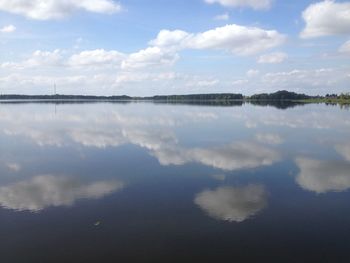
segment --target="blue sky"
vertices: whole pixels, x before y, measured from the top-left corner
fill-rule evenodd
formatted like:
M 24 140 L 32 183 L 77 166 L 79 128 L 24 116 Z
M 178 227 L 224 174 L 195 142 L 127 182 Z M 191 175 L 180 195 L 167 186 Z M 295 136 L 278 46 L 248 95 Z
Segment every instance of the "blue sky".
M 0 0 L 0 93 L 51 94 L 55 82 L 59 93 L 72 94 L 98 94 L 102 95 L 123 94 L 131 95 L 180 94 L 210 92 L 241 92 L 245 94 L 260 92 L 271 92 L 281 89 L 316 94 L 350 92 L 350 1 L 272 0 L 186 0 L 177 1 L 155 0 L 122 0 L 118 2 L 110 0 L 31 0 Z

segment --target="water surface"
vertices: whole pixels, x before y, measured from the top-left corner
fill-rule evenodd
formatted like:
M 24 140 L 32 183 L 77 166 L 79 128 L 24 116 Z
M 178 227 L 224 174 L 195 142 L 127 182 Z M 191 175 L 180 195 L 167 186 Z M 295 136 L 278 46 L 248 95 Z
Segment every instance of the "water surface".
M 350 114 L 348 109 L 342 109 L 338 106 L 314 105 L 283 107 L 244 105 L 219 106 L 154 104 L 150 103 L 86 103 L 82 104 L 24 103 L 0 103 L 0 254 L 2 263 L 75 262 L 350 262 Z

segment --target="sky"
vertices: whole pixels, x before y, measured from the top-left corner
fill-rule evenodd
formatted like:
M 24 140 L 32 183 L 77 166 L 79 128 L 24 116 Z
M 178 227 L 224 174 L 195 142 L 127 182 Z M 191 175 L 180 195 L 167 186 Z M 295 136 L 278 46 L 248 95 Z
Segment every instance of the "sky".
M 350 1 L 272 0 L 66 0 L 0 0 L 0 94 L 53 94 L 55 83 L 59 94 L 76 94 L 145 96 L 159 94 L 230 93 L 242 93 L 247 95 L 284 89 L 313 95 L 320 94 L 350 92 Z

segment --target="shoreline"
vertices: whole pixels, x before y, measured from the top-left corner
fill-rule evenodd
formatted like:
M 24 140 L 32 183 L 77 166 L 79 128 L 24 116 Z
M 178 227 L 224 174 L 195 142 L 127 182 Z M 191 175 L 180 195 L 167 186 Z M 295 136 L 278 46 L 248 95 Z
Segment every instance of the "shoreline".
M 311 96 L 283 90 L 272 93 L 267 93 L 255 94 L 250 96 L 246 96 L 242 94 L 230 93 L 217 93 L 197 94 L 175 95 L 166 95 L 144 96 L 145 97 L 137 96 L 118 95 L 110 96 L 84 95 L 64 95 L 60 94 L 44 95 L 31 95 L 9 94 L 4 94 L 0 95 L 0 102 L 123 102 L 127 103 L 132 102 L 143 102 L 166 103 L 185 103 L 230 104 L 241 104 L 245 103 L 258 104 L 287 104 L 298 103 L 302 104 L 313 103 L 335 104 L 346 105 L 350 104 L 350 95 L 349 93 L 338 95 L 337 94 L 322 96 Z

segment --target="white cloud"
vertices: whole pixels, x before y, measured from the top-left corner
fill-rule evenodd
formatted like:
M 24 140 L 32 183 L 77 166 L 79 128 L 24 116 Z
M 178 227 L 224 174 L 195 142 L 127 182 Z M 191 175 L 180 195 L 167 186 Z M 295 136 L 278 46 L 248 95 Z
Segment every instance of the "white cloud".
M 95 50 L 86 50 L 79 53 L 71 56 L 68 61 L 68 65 L 75 67 L 89 67 L 102 66 L 111 65 L 120 66 L 121 61 L 125 58 L 124 54 L 115 50 L 107 51 L 103 49 L 97 49 Z
M 312 4 L 303 12 L 302 16 L 305 21 L 306 25 L 304 29 L 301 33 L 301 37 L 305 38 L 320 37 L 320 36 L 335 35 L 350 34 L 350 2 L 345 2 L 339 3 L 332 0 L 327 0 Z
M 345 77 L 345 73 L 342 77 L 342 72 L 337 72 L 331 68 L 320 68 L 322 69 L 308 70 L 302 70 L 296 69 L 291 71 L 283 72 L 279 72 L 269 73 L 265 74 L 262 78 L 262 82 L 266 84 L 275 86 L 284 87 L 302 86 L 313 87 L 327 87 L 332 86 L 337 83 L 343 81 L 341 80 Z
M 0 0 L 0 10 L 24 16 L 29 18 L 38 20 L 61 19 L 71 14 L 76 11 L 82 10 L 97 13 L 110 14 L 118 12 L 122 9 L 120 4 L 114 1 L 110 0 L 42 0 L 10 0 L 12 1 L 4 0 Z
M 223 13 L 225 14 L 221 14 L 214 17 L 214 20 L 217 20 L 226 21 L 230 19 L 230 17 L 228 13 Z
M 158 47 L 149 47 L 139 51 L 135 53 L 129 55 L 122 63 L 122 69 L 136 69 L 148 67 L 160 66 L 173 65 L 179 58 L 178 54 L 162 49 Z
M 105 90 L 112 88 L 116 80 L 115 74 L 83 74 L 79 73 L 75 74 L 69 71 L 62 71 L 66 74 L 64 76 L 60 76 L 48 74 L 37 74 L 35 67 L 32 71 L 18 74 L 19 73 L 10 74 L 0 78 L 0 86 L 3 90 L 7 90 L 11 93 L 28 93 L 32 94 L 34 90 L 39 90 L 40 93 L 49 94 L 53 91 L 52 88 L 54 83 L 57 83 L 57 92 L 60 93 L 73 94 L 80 93 L 85 90 L 93 90 L 99 94 L 104 95 Z
M 244 187 L 220 187 L 214 190 L 206 190 L 196 195 L 194 202 L 210 216 L 216 219 L 232 222 L 242 222 L 255 215 L 267 206 L 267 193 L 264 187 L 260 185 L 249 185 Z
M 343 53 L 347 53 L 350 54 L 350 40 L 349 40 L 346 42 L 339 48 L 339 52 Z
M 1 34 L 2 33 L 11 33 L 15 31 L 16 31 L 16 27 L 13 25 L 8 25 L 3 27 L 0 29 Z
M 250 7 L 257 10 L 260 9 L 267 9 L 271 6 L 272 2 L 272 0 L 205 0 L 206 3 L 212 4 L 217 3 L 227 7 Z
M 232 24 L 195 34 L 179 30 L 170 31 L 168 30 L 161 30 L 155 39 L 149 42 L 150 46 L 137 52 L 130 54 L 122 63 L 122 69 L 135 69 L 159 66 L 173 65 L 179 58 L 178 52 L 187 49 L 196 49 L 203 50 L 207 49 L 228 51 L 238 55 L 251 55 L 281 45 L 285 40 L 285 36 L 273 30 L 266 30 L 255 27 L 246 27 Z
M 288 57 L 289 56 L 285 53 L 281 52 L 277 52 L 268 54 L 261 55 L 258 59 L 258 63 L 276 64 L 281 63 L 287 59 Z
M 297 183 L 304 189 L 318 193 L 335 192 L 345 191 L 350 188 L 350 163 L 343 161 L 332 161 L 326 160 L 324 161 L 305 158 L 297 158 L 296 163 L 300 170 L 300 172 L 296 179 Z
M 188 48 L 199 49 L 210 49 L 225 50 L 238 55 L 252 55 L 280 45 L 285 41 L 286 37 L 274 30 L 266 30 L 255 27 L 248 27 L 231 24 L 223 27 L 219 27 L 205 32 L 194 35 L 187 43 Z
M 238 55 L 251 55 L 274 47 L 282 44 L 285 40 L 285 36 L 273 30 L 265 30 L 254 27 L 246 27 L 233 24 L 196 34 L 190 33 L 180 30 L 168 31 L 170 30 L 162 30 L 158 33 L 157 37 L 149 42 L 150 46 L 137 52 L 130 54 L 122 63 L 122 69 L 128 70 L 160 66 L 173 65 L 179 58 L 178 52 L 187 49 L 196 49 L 203 50 L 207 49 L 228 51 Z
M 286 37 L 274 30 L 266 30 L 255 27 L 247 27 L 234 24 L 230 24 L 225 26 L 199 33 L 193 34 L 177 30 L 173 31 L 163 30 L 160 32 L 155 40 L 150 41 L 151 45 L 174 50 L 191 49 L 196 49 L 203 50 L 207 49 L 218 50 L 224 50 L 239 55 L 249 55 L 261 52 L 280 45 L 285 41 Z
M 5 62 L 0 65 L 1 68 L 8 69 L 22 69 L 38 67 L 57 66 L 62 65 L 63 59 L 62 52 L 57 49 L 53 51 L 46 51 L 38 50 L 32 53 L 30 57 L 27 59 L 23 61 L 19 62 Z
M 92 199 L 97 199 L 123 188 L 124 184 L 117 181 L 101 181 L 90 183 L 85 183 L 71 178 L 48 175 L 44 175 L 40 176 L 36 176 L 31 179 L 0 187 L 0 205 L 3 207 L 20 211 L 39 211 L 51 206 L 69 206 L 74 204 L 79 199 L 83 199 L 87 198 Z
M 169 82 L 159 86 L 154 85 L 151 89 L 159 89 L 163 87 L 182 88 L 189 87 L 193 90 L 206 90 L 222 82 L 217 77 L 199 77 L 182 74 L 168 74 L 166 67 L 170 67 L 180 58 L 179 54 L 182 50 L 195 49 L 221 50 L 239 55 L 250 55 L 265 50 L 280 44 L 284 41 L 285 36 L 275 31 L 264 30 L 259 28 L 234 25 L 229 25 L 204 32 L 195 34 L 179 30 L 161 30 L 155 39 L 149 42 L 149 46 L 143 49 L 130 54 L 122 53 L 116 50 L 106 50 L 102 49 L 86 50 L 76 53 L 66 50 L 59 50 L 49 51 L 37 50 L 21 61 L 7 61 L 0 64 L 0 68 L 4 70 L 6 75 L 0 76 L 0 86 L 11 92 L 23 93 L 20 89 L 24 87 L 28 90 L 35 90 L 36 93 L 55 82 L 67 90 L 71 89 L 70 93 L 77 93 L 72 89 L 78 85 L 94 89 L 95 93 L 104 94 L 97 90 L 97 86 L 107 88 L 111 91 L 117 88 L 124 88 L 123 84 L 132 85 L 137 88 L 136 83 L 143 81 L 156 81 L 165 80 Z M 86 73 L 91 70 L 95 71 L 93 75 Z
M 22 61 L 18 62 L 5 62 L 0 65 L 2 69 L 15 69 L 20 70 L 34 68 L 54 67 L 58 67 L 65 66 L 69 69 L 70 67 L 74 68 L 85 69 L 91 69 L 89 68 L 98 69 L 96 68 L 103 69 L 108 66 L 109 66 L 115 69 L 120 67 L 122 60 L 128 57 L 124 54 L 115 50 L 107 51 L 103 49 L 89 50 L 82 51 L 79 53 L 71 55 L 69 58 L 64 57 L 64 52 L 58 49 L 53 51 L 46 51 L 38 50 L 34 52 L 26 59 Z
M 150 45 L 159 47 L 163 49 L 177 50 L 185 48 L 186 47 L 181 45 L 188 39 L 192 37 L 192 34 L 186 32 L 181 30 L 172 30 L 174 31 L 166 30 L 161 30 L 158 34 L 156 38 L 156 39 L 150 41 L 149 43 Z

